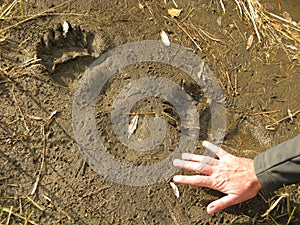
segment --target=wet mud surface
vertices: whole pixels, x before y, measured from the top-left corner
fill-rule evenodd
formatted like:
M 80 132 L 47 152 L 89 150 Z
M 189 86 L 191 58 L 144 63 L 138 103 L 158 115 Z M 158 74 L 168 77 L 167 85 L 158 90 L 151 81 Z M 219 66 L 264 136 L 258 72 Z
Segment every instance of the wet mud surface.
M 288 58 L 282 48 L 254 41 L 250 49 L 246 49 L 247 37 L 254 31 L 248 22 L 241 20 L 234 2 L 226 2 L 226 14 L 216 1 L 175 1 L 183 10 L 179 18 L 174 19 L 167 15 L 167 8 L 175 7 L 171 1 L 141 1 L 126 1 L 71 1 L 29 1 L 25 3 L 27 14 L 34 14 L 53 8 L 49 13 L 35 18 L 9 31 L 0 42 L 0 106 L 0 208 L 0 223 L 5 224 L 10 213 L 10 224 L 22 224 L 28 220 L 28 224 L 193 224 L 201 225 L 220 224 L 275 224 L 286 224 L 289 218 L 287 200 L 282 200 L 268 219 L 261 217 L 269 207 L 268 199 L 285 191 L 292 193 L 289 207 L 296 208 L 291 224 L 300 224 L 300 204 L 298 186 L 292 185 L 271 195 L 261 194 L 253 199 L 210 216 L 206 213 L 206 205 L 223 195 L 209 189 L 183 185 L 178 185 L 180 197 L 176 198 L 169 184 L 171 177 L 158 183 L 137 187 L 114 183 L 97 172 L 86 163 L 74 136 L 72 117 L 74 95 L 89 65 L 104 53 L 120 45 L 140 40 L 159 40 L 162 28 L 167 33 L 171 41 L 195 52 L 211 69 L 225 95 L 227 123 L 223 147 L 234 155 L 252 158 L 271 147 L 300 134 L 300 114 L 276 124 L 273 131 L 265 127 L 287 116 L 289 110 L 293 113 L 300 109 L 300 94 L 299 59 Z M 142 62 L 125 67 L 112 76 L 101 91 L 97 100 L 95 114 L 96 127 L 100 138 L 108 152 L 121 162 L 139 166 L 154 165 L 173 153 L 182 133 L 180 117 L 174 106 L 167 101 L 156 97 L 148 97 L 137 102 L 129 113 L 129 118 L 139 115 L 138 125 L 133 135 L 137 140 L 151 137 L 151 121 L 157 117 L 165 121 L 166 136 L 156 148 L 150 151 L 136 151 L 125 146 L 114 133 L 110 113 L 116 97 L 132 82 L 143 77 L 163 77 L 177 84 L 191 97 L 199 116 L 199 139 L 195 152 L 200 154 L 204 152 L 200 142 L 211 138 L 210 109 L 202 90 L 186 73 L 169 65 L 152 62 Z M 288 11 L 295 21 L 299 21 L 300 4 L 287 0 L 282 2 L 282 11 Z M 265 5 L 271 11 L 279 14 L 276 1 L 266 1 Z M 3 27 L 15 23 L 14 19 L 1 21 Z M 69 30 L 64 34 L 64 21 L 68 22 Z M 193 36 L 193 41 L 188 37 L 187 32 Z M 180 175 L 189 172 L 179 170 Z

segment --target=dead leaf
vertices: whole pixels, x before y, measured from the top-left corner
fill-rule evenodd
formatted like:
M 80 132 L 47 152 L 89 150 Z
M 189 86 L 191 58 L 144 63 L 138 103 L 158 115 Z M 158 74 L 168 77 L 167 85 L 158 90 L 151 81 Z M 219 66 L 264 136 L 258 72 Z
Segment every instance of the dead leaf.
M 254 36 L 255 35 L 251 34 L 248 39 L 247 41 L 247 45 L 246 50 L 249 50 L 251 47 L 253 43 L 254 37 Z
M 132 134 L 133 134 L 137 127 L 138 119 L 138 115 L 135 115 L 131 121 L 130 122 L 128 128 L 128 137 L 129 139 Z
M 62 24 L 63 30 L 63 36 L 66 37 L 68 32 L 69 32 L 70 28 L 70 24 L 66 21 L 63 21 L 63 26 Z
M 170 185 L 173 190 L 176 197 L 178 198 L 180 195 L 179 190 L 175 183 L 171 182 L 170 181 Z
M 171 44 L 167 34 L 163 29 L 161 32 L 161 34 L 160 32 L 162 42 L 167 46 L 171 46 L 169 45 Z
M 222 17 L 220 15 L 217 19 L 217 23 L 221 28 L 222 24 Z
M 172 18 L 177 17 L 179 17 L 183 9 L 170 8 L 169 10 L 168 8 L 168 13 Z

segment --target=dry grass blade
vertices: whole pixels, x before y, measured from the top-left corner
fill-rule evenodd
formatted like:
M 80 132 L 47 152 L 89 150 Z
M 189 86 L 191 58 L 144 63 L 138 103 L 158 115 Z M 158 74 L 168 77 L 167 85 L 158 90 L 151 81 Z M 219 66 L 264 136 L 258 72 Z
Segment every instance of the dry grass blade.
M 209 39 L 213 41 L 220 42 L 223 40 L 214 37 L 207 31 L 206 31 L 202 28 L 199 26 L 197 28 L 192 24 L 190 24 L 190 26 L 195 32 L 199 34 L 200 37 L 204 37 L 200 34 L 200 32 Z
M 62 3 L 52 8 L 46 10 L 42 12 L 35 15 L 33 15 L 29 17 L 22 20 L 21 21 L 6 27 L 0 30 L 0 36 L 11 29 L 15 28 L 31 20 L 35 19 L 48 13 L 53 12 L 58 9 L 62 7 L 71 2 L 71 0 L 69 0 L 67 1 Z
M 272 205 L 271 203 L 271 205 L 267 211 L 261 216 L 264 217 L 268 216 L 273 209 L 278 205 L 281 200 L 281 199 L 285 198 L 289 196 L 287 193 L 282 194 Z
M 2 11 L 0 16 L 0 20 L 5 17 L 9 15 L 15 7 L 19 1 L 20 0 L 14 0 L 12 3 L 6 6 L 7 5 L 3 5 L 1 8 L 1 12 Z
M 42 211 L 44 211 L 44 208 L 43 208 L 31 198 L 28 196 L 27 195 L 27 199 L 37 208 Z
M 220 4 L 224 14 L 226 13 L 225 5 L 224 4 L 222 0 L 220 0 Z
M 27 223 L 29 223 L 33 225 L 38 225 L 38 224 L 31 220 L 30 221 L 28 217 L 30 216 L 26 217 L 28 218 L 26 218 L 17 213 L 12 212 L 11 209 L 3 207 L 2 210 L 3 212 L 10 213 L 10 214 L 19 218 L 25 221 L 27 221 Z
M 25 16 L 25 11 L 23 3 L 23 0 L 20 0 L 20 6 L 22 14 L 22 16 Z
M 242 17 L 243 16 L 243 12 L 239 2 L 238 0 L 235 0 L 235 2 L 239 10 L 240 16 Z
M 289 216 L 289 218 L 286 224 L 286 225 L 290 224 L 291 220 L 292 220 L 294 215 L 297 208 L 295 206 Z
M 176 8 L 178 8 L 178 4 L 174 1 L 176 0 L 172 0 L 173 3 Z
M 13 208 L 13 206 L 11 206 L 9 211 L 9 215 L 8 215 L 6 223 L 7 225 L 10 224 L 10 220 Z
M 32 212 L 30 212 L 28 216 L 25 217 L 24 225 L 27 225 L 32 214 L 33 214 L 33 210 Z
M 283 118 L 278 120 L 273 123 L 268 125 L 265 127 L 267 130 L 271 130 L 271 131 L 275 130 L 275 127 L 273 126 L 277 125 L 283 121 L 287 120 L 285 119 L 290 119 L 294 117 L 298 114 L 300 113 L 300 110 L 298 110 L 293 113 L 290 112 L 289 115 L 288 115 Z
M 43 147 L 41 163 L 39 171 L 35 182 L 32 190 L 30 194 L 33 195 L 35 192 L 39 183 L 41 175 L 44 165 L 46 150 L 46 142 L 45 127 L 43 126 L 41 126 L 41 131 L 43 138 Z
M 202 52 L 202 49 L 199 45 L 194 39 L 191 35 L 178 21 L 174 20 L 179 28 L 183 31 L 194 44 L 197 48 L 198 50 Z
M 300 45 L 300 28 L 298 24 L 294 21 L 283 18 L 273 13 L 268 12 L 264 7 L 258 0 L 235 0 L 235 3 L 237 6 L 242 18 L 249 20 L 253 27 L 259 43 L 263 42 L 272 45 L 279 45 L 286 53 L 291 59 L 299 59 L 299 51 L 296 50 L 298 49 L 295 45 Z M 294 44 L 287 44 L 292 42 Z
M 259 20 L 259 17 L 257 13 L 258 11 L 253 8 L 255 7 L 251 4 L 253 4 L 253 0 L 247 0 L 248 5 L 249 9 L 250 18 L 253 24 L 254 29 L 257 36 L 259 42 L 261 42 L 261 38 L 260 33 L 257 27 L 256 22 L 257 21 Z M 257 7 L 257 9 L 261 8 L 261 7 L 260 3 L 255 0 L 254 3 Z

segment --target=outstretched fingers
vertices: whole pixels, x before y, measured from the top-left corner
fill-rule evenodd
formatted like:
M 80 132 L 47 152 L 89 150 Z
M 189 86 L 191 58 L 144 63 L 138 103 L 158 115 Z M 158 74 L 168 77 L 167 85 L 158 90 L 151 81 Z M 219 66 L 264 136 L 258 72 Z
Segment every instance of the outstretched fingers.
M 195 175 L 189 176 L 181 175 L 177 175 L 173 177 L 174 182 L 182 184 L 187 184 L 192 185 L 205 187 L 212 188 L 212 182 L 211 178 L 207 176 Z
M 176 167 L 187 170 L 193 171 L 199 173 L 205 174 L 207 175 L 211 175 L 213 173 L 213 169 L 212 166 L 208 165 L 204 163 L 189 161 L 182 160 L 178 159 L 176 159 L 173 161 L 173 165 Z
M 182 155 L 182 159 L 184 160 L 203 163 L 210 165 L 217 165 L 218 161 L 218 160 L 208 156 L 192 154 L 188 153 L 183 153 Z
M 203 141 L 202 144 L 203 146 L 212 152 L 216 154 L 219 158 L 223 157 L 227 155 L 229 155 L 229 153 L 228 153 L 221 148 L 207 141 Z

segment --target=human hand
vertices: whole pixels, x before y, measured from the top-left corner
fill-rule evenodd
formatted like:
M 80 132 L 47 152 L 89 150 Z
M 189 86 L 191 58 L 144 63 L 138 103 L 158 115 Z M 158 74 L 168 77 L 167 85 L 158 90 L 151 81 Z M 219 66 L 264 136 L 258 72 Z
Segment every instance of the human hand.
M 221 148 L 205 140 L 202 145 L 217 155 L 218 159 L 207 156 L 184 153 L 182 155 L 182 160 L 176 158 L 173 162 L 173 165 L 179 168 L 194 171 L 203 175 L 194 175 L 190 176 L 184 175 L 176 175 L 173 179 L 176 183 L 187 184 L 211 188 L 226 194 L 224 197 L 210 203 L 207 208 L 207 212 L 211 214 L 215 213 L 232 205 L 240 203 L 256 196 L 259 191 L 262 187 L 256 176 L 252 159 L 237 157 L 228 153 Z

